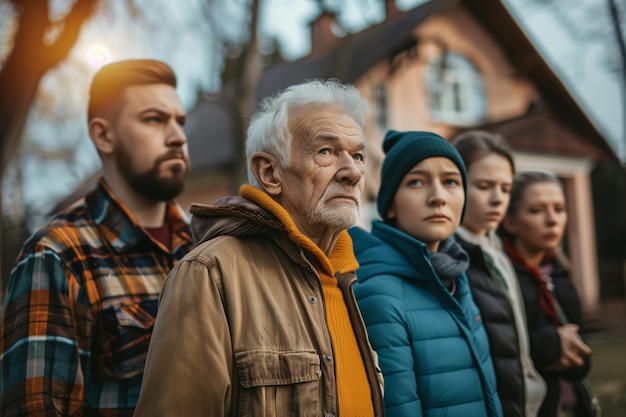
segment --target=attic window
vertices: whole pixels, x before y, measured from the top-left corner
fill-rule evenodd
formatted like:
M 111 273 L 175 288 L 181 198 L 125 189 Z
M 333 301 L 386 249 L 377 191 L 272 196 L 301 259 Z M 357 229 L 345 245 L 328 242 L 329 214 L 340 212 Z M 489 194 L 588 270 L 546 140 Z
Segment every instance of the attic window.
M 433 120 L 459 126 L 472 126 L 482 122 L 486 113 L 486 103 L 483 80 L 481 75 L 467 59 L 457 53 L 448 53 L 431 62 L 427 71 L 428 103 L 431 116 Z

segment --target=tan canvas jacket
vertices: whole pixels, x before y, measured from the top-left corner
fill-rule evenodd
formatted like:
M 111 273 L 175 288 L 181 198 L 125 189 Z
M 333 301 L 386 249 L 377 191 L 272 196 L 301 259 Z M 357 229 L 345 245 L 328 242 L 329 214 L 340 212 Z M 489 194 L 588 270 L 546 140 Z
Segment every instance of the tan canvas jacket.
M 290 240 L 281 223 L 270 214 L 249 201 L 238 197 L 230 197 L 217 206 L 194 206 L 193 239 L 202 242 L 172 270 L 164 286 L 148 355 L 141 393 L 135 416 L 336 416 L 338 407 L 332 342 L 325 318 L 324 299 L 319 276 L 301 249 Z M 383 416 L 382 378 L 351 288 L 356 279 L 355 272 L 338 276 L 365 364 L 376 416 Z

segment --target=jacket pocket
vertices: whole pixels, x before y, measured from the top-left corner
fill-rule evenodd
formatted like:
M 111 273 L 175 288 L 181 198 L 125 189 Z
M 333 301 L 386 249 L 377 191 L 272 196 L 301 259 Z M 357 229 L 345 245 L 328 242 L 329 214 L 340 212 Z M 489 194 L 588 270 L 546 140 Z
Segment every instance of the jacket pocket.
M 105 377 L 119 380 L 133 377 L 141 373 L 144 367 L 151 333 L 154 326 L 158 300 L 153 299 L 142 301 L 138 303 L 130 303 L 115 305 L 100 311 L 99 330 L 99 336 L 100 342 L 97 347 L 96 362 L 99 374 Z
M 263 416 L 270 415 L 280 417 L 304 416 L 321 416 L 321 388 L 320 384 L 321 376 L 320 359 L 315 351 L 290 351 L 255 350 L 236 353 L 235 358 L 240 384 L 239 416 Z

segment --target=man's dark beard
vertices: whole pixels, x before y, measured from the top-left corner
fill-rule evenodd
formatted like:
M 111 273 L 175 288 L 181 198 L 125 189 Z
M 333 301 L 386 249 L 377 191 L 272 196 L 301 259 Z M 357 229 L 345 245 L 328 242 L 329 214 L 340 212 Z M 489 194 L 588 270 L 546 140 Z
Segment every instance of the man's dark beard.
M 132 169 L 131 154 L 124 149 L 119 153 L 117 158 L 118 168 L 124 177 L 136 192 L 146 198 L 155 201 L 167 201 L 171 200 L 180 194 L 184 189 L 186 176 L 188 171 L 189 162 L 182 152 L 177 150 L 169 153 L 158 158 L 154 165 L 149 171 L 139 174 L 135 173 Z M 172 177 L 168 178 L 159 178 L 159 167 L 164 161 L 182 156 L 186 166 L 175 165 L 171 170 Z

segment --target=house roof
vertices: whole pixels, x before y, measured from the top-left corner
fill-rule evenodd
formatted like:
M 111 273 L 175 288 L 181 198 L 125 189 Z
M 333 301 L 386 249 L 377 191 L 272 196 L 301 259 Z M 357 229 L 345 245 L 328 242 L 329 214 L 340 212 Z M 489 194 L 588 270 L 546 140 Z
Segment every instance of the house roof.
M 462 2 L 472 14 L 483 26 L 500 44 L 504 53 L 520 74 L 525 76 L 533 82 L 547 102 L 551 112 L 562 120 L 566 120 L 569 127 L 597 148 L 594 156 L 599 159 L 618 159 L 614 149 L 595 125 L 593 120 L 577 100 L 557 73 L 553 70 L 527 35 L 513 15 L 501 0 L 486 0 L 476 1 L 466 0 Z
M 607 158 L 606 152 L 600 147 L 596 146 L 572 126 L 570 122 L 565 123 L 555 112 L 553 108 L 544 106 L 539 106 L 520 116 L 480 126 L 479 129 L 501 134 L 505 136 L 512 149 L 524 152 L 560 155 L 564 155 L 563 148 L 563 143 L 567 144 L 567 155 L 571 156 L 601 160 Z
M 236 147 L 233 142 L 238 133 L 232 112 L 227 111 L 233 106 L 228 106 L 226 102 L 222 97 L 212 98 L 200 96 L 195 106 L 189 113 L 185 127 L 185 131 L 188 141 L 189 155 L 192 171 L 201 171 L 207 168 L 214 168 L 231 165 L 237 156 Z
M 360 32 L 347 35 L 333 48 L 325 54 L 305 57 L 297 61 L 276 65 L 266 70 L 257 87 L 257 97 L 260 99 L 290 86 L 312 78 L 336 78 L 344 82 L 353 83 L 367 71 L 380 62 L 393 57 L 398 53 L 413 47 L 415 41 L 412 33 L 415 28 L 430 16 L 458 3 L 460 0 L 435 0 L 424 4 L 405 13 L 399 13 L 379 24 L 370 27 Z
M 406 12 L 395 14 L 379 24 L 337 40 L 336 44 L 325 53 L 315 53 L 296 61 L 276 64 L 266 69 L 257 85 L 257 101 L 289 86 L 313 78 L 336 78 L 342 81 L 354 83 L 371 68 L 385 60 L 391 60 L 400 52 L 412 49 L 416 41 L 413 31 L 421 23 L 431 16 L 459 6 L 465 7 L 472 15 L 501 46 L 508 59 L 521 75 L 528 78 L 539 90 L 553 116 L 563 121 L 594 151 L 587 154 L 598 159 L 617 159 L 615 152 L 558 75 L 544 59 L 502 0 L 432 0 Z M 201 103 L 202 108 L 191 112 L 187 131 L 193 170 L 202 170 L 216 165 L 236 156 L 224 141 L 228 138 L 236 138 L 232 115 L 217 106 Z M 567 153 L 571 148 L 561 145 L 560 150 Z M 540 142 L 534 150 L 540 152 L 542 148 Z M 545 148 L 546 152 L 559 151 L 553 148 Z

